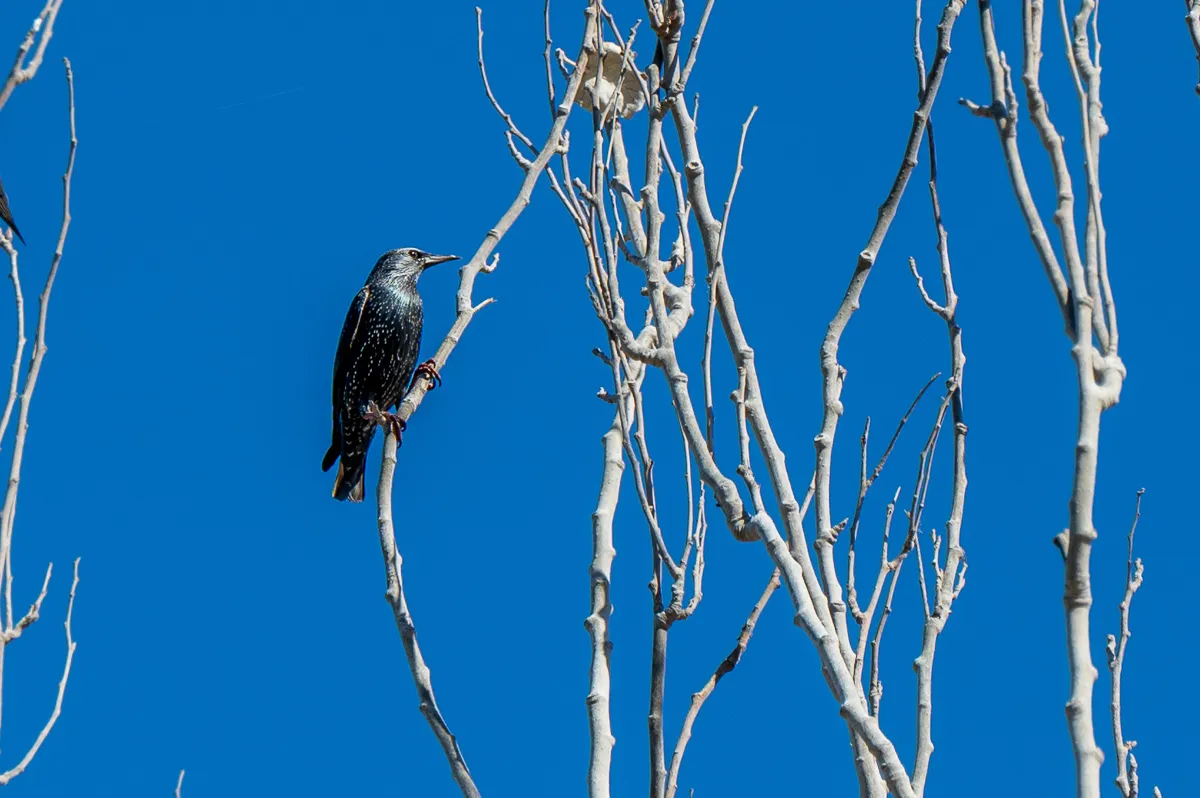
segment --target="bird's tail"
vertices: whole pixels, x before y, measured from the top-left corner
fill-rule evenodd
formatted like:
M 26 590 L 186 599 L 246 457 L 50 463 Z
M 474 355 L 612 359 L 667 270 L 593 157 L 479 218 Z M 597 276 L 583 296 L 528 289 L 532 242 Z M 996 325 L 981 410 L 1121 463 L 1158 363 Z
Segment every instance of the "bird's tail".
M 364 461 L 361 457 L 348 463 L 345 455 L 343 453 L 335 480 L 332 493 L 333 497 L 340 501 L 362 502 L 364 495 Z
M 322 471 L 327 472 L 338 458 L 341 452 L 341 443 L 340 436 L 336 436 L 332 444 L 324 456 L 322 463 Z

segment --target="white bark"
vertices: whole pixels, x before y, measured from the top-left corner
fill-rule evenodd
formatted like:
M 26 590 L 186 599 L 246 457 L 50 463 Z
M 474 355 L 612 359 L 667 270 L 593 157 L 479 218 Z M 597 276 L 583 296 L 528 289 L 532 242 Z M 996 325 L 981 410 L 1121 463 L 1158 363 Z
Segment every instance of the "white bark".
M 1092 601 L 1090 574 L 1091 547 L 1097 536 L 1093 519 L 1101 414 L 1118 402 L 1126 370 L 1119 357 L 1115 306 L 1108 280 L 1105 233 L 1100 207 L 1099 144 L 1108 127 L 1101 114 L 1099 52 L 1094 0 L 1082 0 L 1072 34 L 1064 6 L 1059 8 L 1068 44 L 1068 56 L 1080 95 L 1087 195 L 1086 224 L 1082 256 L 1075 223 L 1074 192 L 1062 140 L 1050 118 L 1039 82 L 1044 6 L 1042 0 L 1023 0 L 1024 54 L 1022 76 L 1031 120 L 1049 157 L 1058 196 L 1053 220 L 1059 231 L 1066 273 L 1058 264 L 1030 196 L 1016 146 L 1016 98 L 1007 61 L 997 47 L 990 1 L 980 0 L 985 57 L 992 85 L 992 103 L 986 108 L 963 101 L 975 114 L 995 119 L 1015 192 L 1067 326 L 1075 362 L 1078 390 L 1078 420 L 1068 529 L 1057 539 L 1065 560 L 1064 600 L 1071 693 L 1065 709 L 1076 763 L 1076 798 L 1099 798 L 1102 752 L 1096 743 L 1092 704 L 1097 671 L 1090 656 L 1090 612 Z M 1093 21 L 1090 41 L 1086 23 Z
M 590 750 L 588 774 L 588 798 L 607 798 L 610 794 L 610 776 L 613 747 L 615 743 L 610 718 L 611 682 L 610 660 L 612 647 L 608 629 L 612 608 L 610 598 L 612 565 L 616 552 L 613 541 L 613 524 L 624 466 L 620 417 L 615 417 L 602 439 L 604 457 L 600 492 L 592 519 L 593 557 L 589 570 L 591 585 L 591 612 L 584 622 L 592 641 L 587 702 L 590 737 Z
M 40 617 L 41 607 L 47 593 L 52 573 L 52 562 L 47 568 L 41 591 L 24 616 L 16 619 L 13 609 L 14 570 L 12 560 L 12 546 L 18 495 L 24 455 L 28 439 L 30 409 L 42 364 L 47 352 L 46 333 L 50 298 L 61 261 L 71 221 L 71 184 L 77 148 L 73 76 L 69 60 L 63 58 L 67 88 L 67 107 L 70 138 L 66 168 L 63 177 L 63 210 L 56 247 L 40 297 L 33 347 L 23 384 L 18 380 L 26 343 L 24 302 L 18 266 L 19 255 L 12 242 L 12 232 L 0 236 L 0 246 L 8 255 L 16 305 L 18 331 L 9 392 L 3 415 L 0 419 L 0 438 L 4 434 L 16 408 L 17 417 L 7 486 L 0 514 L 0 584 L 3 594 L 3 608 L 0 612 L 0 696 L 3 690 L 4 660 L 6 648 Z M 59 4 L 50 1 L 25 39 L 12 71 L 0 92 L 0 107 L 4 104 L 14 87 L 32 78 L 40 64 Z M 18 764 L 0 774 L 0 785 L 6 784 L 25 770 L 38 752 L 60 716 L 76 645 L 72 637 L 71 618 L 78 579 L 78 562 L 76 558 L 65 623 L 67 646 L 64 667 L 53 710 L 38 736 Z M 26 56 L 40 30 L 41 34 L 34 57 L 26 63 Z
M 1143 581 L 1144 569 L 1140 558 L 1134 558 L 1134 539 L 1139 519 L 1144 489 L 1138 491 L 1135 514 L 1128 536 L 1128 552 L 1124 595 L 1119 605 L 1119 636 L 1108 634 L 1106 650 L 1111 680 L 1110 707 L 1115 750 L 1117 757 L 1117 774 L 1115 783 L 1124 798 L 1139 798 L 1139 773 L 1137 760 L 1133 753 L 1137 741 L 1126 738 L 1124 733 L 1121 690 L 1125 654 L 1128 642 L 1132 634 L 1130 628 L 1130 611 L 1133 598 Z M 1160 798 L 1159 790 L 1155 788 L 1154 795 Z
M 5 105 L 16 87 L 34 78 L 41 65 L 48 45 L 53 35 L 54 25 L 63 0 L 47 0 L 44 7 L 32 24 L 20 45 L 14 65 L 0 88 L 0 109 Z
M 64 625 L 66 641 L 66 651 L 62 674 L 58 685 L 55 702 L 51 714 L 35 739 L 20 761 L 16 765 L 0 774 L 0 786 L 6 785 L 16 777 L 25 771 L 38 752 L 61 715 L 65 693 L 77 644 L 73 638 L 71 624 L 75 597 L 79 578 L 78 574 L 79 558 L 74 561 L 74 575 L 68 599 L 68 604 Z
M 426 719 L 445 754 L 453 777 L 465 798 L 479 798 L 480 794 L 472 778 L 456 738 L 450 730 L 437 704 L 433 690 L 431 672 L 425 661 L 417 640 L 415 625 L 408 606 L 403 584 L 402 559 L 396 544 L 392 508 L 392 492 L 398 441 L 389 429 L 384 440 L 381 471 L 377 491 L 380 545 L 385 567 L 387 589 L 385 596 L 393 612 L 394 620 L 402 640 L 407 662 L 418 694 L 420 711 Z

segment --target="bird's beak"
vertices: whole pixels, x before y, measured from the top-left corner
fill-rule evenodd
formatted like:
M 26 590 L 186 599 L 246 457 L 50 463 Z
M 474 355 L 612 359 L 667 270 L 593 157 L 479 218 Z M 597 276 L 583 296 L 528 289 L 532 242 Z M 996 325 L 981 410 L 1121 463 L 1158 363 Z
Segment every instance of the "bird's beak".
M 460 258 L 455 255 L 428 255 L 423 260 L 423 268 L 428 268 L 446 262 L 458 260 Z

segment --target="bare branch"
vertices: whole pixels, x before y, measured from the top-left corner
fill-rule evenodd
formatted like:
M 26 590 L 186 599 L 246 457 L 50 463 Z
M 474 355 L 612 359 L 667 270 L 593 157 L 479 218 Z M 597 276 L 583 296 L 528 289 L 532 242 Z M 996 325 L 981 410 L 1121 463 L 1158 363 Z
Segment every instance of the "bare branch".
M 1077 70 L 1088 90 L 1081 102 L 1088 197 L 1088 218 L 1085 233 L 1085 257 L 1081 257 L 1074 217 L 1074 195 L 1062 140 L 1050 118 L 1039 83 L 1044 6 L 1043 0 L 1023 0 L 1023 76 L 1030 117 L 1048 154 L 1058 197 L 1054 221 L 1059 230 L 1066 268 L 1065 284 L 1056 262 L 1052 270 L 1047 255 L 1049 244 L 1033 209 L 1015 148 L 1015 95 L 1002 53 L 998 56 L 990 1 L 980 0 L 985 56 L 991 78 L 994 107 L 1003 90 L 1008 101 L 1004 120 L 996 119 L 1013 185 L 1067 323 L 1077 375 L 1079 410 L 1068 530 L 1056 540 L 1065 558 L 1064 594 L 1071 692 L 1065 708 L 1076 765 L 1077 795 L 1081 798 L 1096 798 L 1100 793 L 1100 768 L 1104 755 L 1096 743 L 1092 706 L 1096 671 L 1090 651 L 1090 612 L 1091 606 L 1090 553 L 1097 535 L 1093 521 L 1101 413 L 1118 403 L 1126 372 L 1117 352 L 1116 312 L 1107 275 L 1105 234 L 1101 217 L 1098 169 L 1099 139 L 1108 129 L 1100 110 L 1099 67 L 1089 54 L 1087 21 L 1095 12 L 1095 0 L 1082 0 L 1068 48 L 1073 70 Z M 1093 17 L 1092 32 L 1099 53 L 1098 26 Z
M 436 704 L 429 672 L 417 643 L 415 630 L 404 593 L 401 568 L 402 560 L 396 547 L 391 512 L 391 497 L 397 442 L 390 433 L 385 438 L 382 470 L 378 489 L 380 542 L 387 576 L 387 595 L 420 699 L 420 708 L 443 749 L 456 782 L 467 798 L 479 795 L 454 736 L 450 731 Z M 545 142 L 534 160 L 524 169 L 525 175 L 516 198 L 494 227 L 488 232 L 471 260 L 460 269 L 460 282 L 456 300 L 456 320 L 432 359 L 439 372 L 476 312 L 488 303 L 475 304 L 472 297 L 476 275 L 493 270 L 498 261 L 489 259 L 498 243 L 528 205 L 537 179 L 552 157 L 565 149 L 564 129 L 583 75 L 578 71 L 571 76 L 563 101 L 555 108 L 555 118 Z M 428 377 L 418 376 L 401 402 L 396 415 L 406 422 L 418 408 L 429 387 Z M 586 52 L 597 25 L 595 4 L 590 7 L 580 57 Z M 485 74 L 485 89 L 495 105 Z
M 1027 181 L 1016 138 L 1018 117 L 1017 100 L 1012 84 L 1011 70 L 1003 52 L 998 49 L 990 0 L 980 0 L 980 17 L 985 59 L 991 82 L 992 101 L 985 114 L 979 106 L 964 99 L 959 100 L 978 116 L 990 116 L 995 122 L 1016 199 L 1030 233 L 1031 238 L 1055 297 L 1068 336 L 1074 337 L 1075 320 L 1072 312 L 1067 281 L 1034 201 Z
M 28 429 L 29 409 L 47 347 L 45 342 L 47 318 L 50 297 L 62 257 L 71 220 L 71 182 L 77 146 L 73 78 L 70 62 L 64 58 L 65 73 L 68 91 L 68 107 L 70 136 L 67 166 L 63 176 L 63 210 L 59 236 L 46 281 L 39 299 L 39 310 L 33 351 L 20 398 L 17 427 L 8 484 L 3 507 L 0 511 L 0 564 L 6 567 L 11 551 L 11 540 L 22 464 Z M 6 590 L 11 590 L 11 580 L 6 583 Z M 5 603 L 11 603 L 10 592 Z M 11 621 L 12 614 L 10 606 L 8 614 Z
M 721 679 L 736 668 L 747 647 L 761 613 L 771 597 L 780 584 L 779 572 L 777 568 L 772 574 L 765 588 L 744 624 L 733 649 L 718 666 L 701 690 L 692 695 L 690 705 L 682 726 L 671 761 L 666 790 L 666 798 L 674 798 L 677 791 L 678 777 L 684 754 L 696 719 L 703 705 Z
M 565 147 L 564 131 L 574 97 L 584 76 L 577 70 L 570 78 L 563 100 L 556 108 L 556 117 L 545 142 L 536 157 L 525 171 L 525 176 L 515 199 L 493 228 L 488 231 L 479 247 L 469 262 L 460 269 L 460 281 L 456 299 L 456 318 L 450 330 L 432 357 L 435 367 L 440 373 L 477 309 L 471 297 L 476 276 L 488 266 L 494 266 L 488 260 L 496 246 L 529 204 L 535 184 L 551 158 Z M 429 382 L 423 371 L 417 377 L 397 409 L 397 416 L 406 422 L 415 413 L 428 390 Z M 589 6 L 587 27 L 581 52 L 590 46 L 588 42 L 596 24 L 595 6 Z
M 962 343 L 962 331 L 957 322 L 958 297 L 955 291 L 946 229 L 943 222 L 937 184 L 938 162 L 932 126 L 929 138 L 930 173 L 929 190 L 945 299 L 945 307 L 930 303 L 918 276 L 918 286 L 927 304 L 946 323 L 952 373 L 947 383 L 947 393 L 938 415 L 939 428 L 948 404 L 953 421 L 954 455 L 950 515 L 946 523 L 946 558 L 944 568 L 940 560 L 940 540 L 934 532 L 933 561 L 936 578 L 932 611 L 927 606 L 921 653 L 912 664 L 917 677 L 917 748 L 912 772 L 914 792 L 923 796 L 934 745 L 932 739 L 932 682 L 936 643 L 948 620 L 952 605 L 965 584 L 966 561 L 961 542 L 961 530 L 967 484 L 966 463 L 966 426 L 962 396 L 963 381 L 966 358 Z M 922 563 L 919 573 L 923 598 L 926 594 Z M 919 528 L 914 528 L 914 540 L 919 546 Z M 915 261 L 909 260 L 915 274 Z M 933 465 L 931 449 L 929 469 Z
M 915 114 L 901 166 L 869 236 L 867 245 L 859 255 L 855 271 L 842 302 L 828 326 L 820 351 L 823 380 L 823 418 L 820 433 L 815 437 L 816 455 L 816 547 L 824 591 L 827 596 L 837 635 L 843 642 L 843 654 L 849 664 L 853 662 L 845 616 L 846 609 L 833 560 L 834 537 L 830 499 L 833 443 L 843 408 L 840 398 L 846 369 L 837 361 L 840 339 L 854 311 L 859 307 L 865 284 L 894 217 L 900 200 L 916 163 L 921 142 L 942 78 L 949 53 L 950 34 L 964 4 L 950 1 L 945 7 L 938 29 L 938 47 Z
M 925 288 L 923 280 L 918 270 L 915 258 L 910 257 L 909 260 L 910 271 L 914 277 L 922 299 L 926 306 L 933 312 L 942 318 L 946 318 L 948 314 L 947 309 L 943 307 L 930 297 Z
M 907 546 L 903 547 L 901 553 L 893 560 L 888 560 L 888 535 L 895 506 L 900 491 L 899 487 L 888 507 L 884 530 L 880 570 L 870 604 L 874 605 L 878 600 L 886 575 L 890 573 L 891 578 L 887 594 L 874 635 L 871 640 L 871 659 L 868 698 L 869 696 L 869 711 L 874 718 L 879 719 L 883 687 L 880 678 L 879 654 L 882 640 L 887 621 L 890 616 L 892 604 L 902 565 L 909 551 Z M 861 678 L 862 639 L 869 626 L 864 626 L 860 632 L 858 678 Z M 875 614 L 873 605 L 869 615 Z
M 175 791 L 175 798 L 181 798 L 181 794 L 182 784 L 184 779 L 185 771 L 181 769 L 178 779 L 177 784 Z
M 46 327 L 50 296 L 61 260 L 70 223 L 71 182 L 77 146 L 73 78 L 70 62 L 64 58 L 65 76 L 68 90 L 69 150 L 66 169 L 63 176 L 63 213 L 57 244 L 40 298 L 34 348 L 19 398 L 19 409 L 8 483 L 3 506 L 0 510 L 0 579 L 3 583 L 5 617 L 0 617 L 0 684 L 2 687 L 4 646 L 37 618 L 47 584 L 43 585 L 43 596 L 38 598 L 28 614 L 14 625 L 13 598 L 12 539 L 20 477 L 28 430 L 28 417 L 34 391 L 46 351 Z M 18 274 L 16 270 L 17 256 L 9 241 L 0 236 L 0 244 L 9 254 L 18 307 L 18 320 L 21 325 L 18 335 L 18 349 L 14 364 L 14 372 L 19 371 L 24 343 L 24 309 Z M 11 392 L 2 425 L 8 424 L 14 398 Z M 46 583 L 50 576 L 48 568 Z
M 697 58 L 700 46 L 715 0 L 707 0 L 696 32 L 692 39 L 688 55 L 677 85 L 671 90 L 681 94 L 684 92 Z
M 0 418 L 0 440 L 4 439 L 18 396 L 20 387 L 19 378 L 21 367 L 24 357 L 24 351 L 27 341 L 25 333 L 25 306 L 18 265 L 18 254 L 11 242 L 11 232 L 8 237 L 0 235 L 0 248 L 4 249 L 9 256 L 10 268 L 9 276 L 14 289 L 17 329 L 15 352 L 10 372 L 10 384 L 3 414 Z
M 437 704 L 433 689 L 430 670 L 426 664 L 417 641 L 415 624 L 409 611 L 403 585 L 402 558 L 396 546 L 392 507 L 392 488 L 396 462 L 397 442 L 390 428 L 385 435 L 381 473 L 377 491 L 378 505 L 378 522 L 381 550 L 385 564 L 387 588 L 386 598 L 392 610 L 419 699 L 419 707 L 434 733 L 445 754 L 454 778 L 465 798 L 479 798 L 480 794 L 471 776 L 455 737 L 449 728 Z
M 0 89 L 0 109 L 4 106 L 16 87 L 32 79 L 36 74 L 42 62 L 47 45 L 52 37 L 55 21 L 63 0 L 47 0 L 46 4 L 31 26 L 20 46 L 12 69 Z M 33 56 L 26 60 L 32 48 Z
M 553 44 L 550 23 L 550 0 L 545 0 L 544 9 L 544 31 L 545 41 L 544 58 L 546 70 L 546 78 L 550 113 L 552 120 L 555 115 L 555 92 L 552 61 L 552 50 Z
M 1134 537 L 1141 514 L 1140 509 L 1145 489 L 1138 489 L 1136 496 L 1135 514 L 1128 536 L 1128 553 L 1124 596 L 1119 606 L 1120 614 L 1120 638 L 1108 634 L 1106 651 L 1111 680 L 1111 710 L 1114 741 L 1117 758 L 1117 775 L 1115 781 L 1124 798 L 1138 798 L 1137 763 L 1132 753 L 1137 741 L 1125 740 L 1122 724 L 1121 683 L 1126 647 L 1131 634 L 1129 620 L 1132 598 L 1143 582 L 1143 565 L 1141 559 L 1133 558 Z
M 54 707 L 50 716 L 32 745 L 18 764 L 9 770 L 0 774 L 0 786 L 7 784 L 25 770 L 39 751 L 61 714 L 63 701 L 77 643 L 72 638 L 71 622 L 76 591 L 79 579 L 78 568 L 80 560 L 77 558 L 74 562 L 74 576 L 69 595 L 68 605 L 64 624 L 67 648 L 63 671 L 59 683 Z
M 670 107 L 683 151 L 690 199 L 701 230 L 708 269 L 715 288 L 718 311 L 738 369 L 746 371 L 745 411 L 767 465 L 789 540 L 785 543 L 768 515 L 757 512 L 746 526 L 756 529 L 780 570 L 797 611 L 796 622 L 814 639 L 846 721 L 880 763 L 878 772 L 874 766 L 862 770 L 862 777 L 871 782 L 872 795 L 883 793 L 879 772 L 897 795 L 911 795 L 911 786 L 891 744 L 868 715 L 861 689 L 852 683 L 849 666 L 854 660 L 844 622 L 845 607 L 838 594 L 836 601 L 825 596 L 809 557 L 804 532 L 798 521 L 798 505 L 784 463 L 783 453 L 774 437 L 763 406 L 752 350 L 745 339 L 724 273 L 724 264 L 719 256 L 720 225 L 713 214 L 705 190 L 704 170 L 695 136 L 695 122 L 681 96 L 670 98 Z M 869 243 L 871 263 L 895 211 L 901 193 L 915 162 L 915 154 L 948 57 L 950 31 L 964 4 L 951 0 L 943 12 L 938 51 L 931 69 L 930 90 L 918 109 L 906 154 L 895 184 Z M 829 522 L 827 486 L 817 474 L 818 535 L 833 536 L 833 525 Z M 660 35 L 664 64 L 676 63 L 675 43 Z M 851 304 L 856 305 L 866 273 L 860 269 L 852 283 Z M 832 568 L 821 569 L 828 585 L 836 584 L 837 577 Z M 722 498 L 722 506 L 729 521 L 734 509 Z M 681 414 L 689 411 L 687 400 L 675 402 Z M 841 617 L 836 625 L 830 612 L 833 607 Z M 837 326 L 844 327 L 850 311 Z M 740 523 L 730 523 L 735 532 Z M 798 558 L 793 561 L 789 548 Z
M 484 31 L 482 25 L 482 9 L 476 6 L 478 66 L 487 96 L 493 107 L 506 124 L 509 135 L 514 136 L 536 154 L 537 149 L 531 140 L 521 132 L 510 115 L 502 107 L 496 98 L 491 88 L 486 69 L 483 51 L 483 43 Z M 546 8 L 547 36 L 547 53 L 550 45 L 548 30 L 548 13 L 549 4 L 547 0 Z M 553 84 L 550 80 L 549 89 L 553 98 Z
M 858 606 L 855 585 L 856 574 L 855 561 L 857 536 L 863 506 L 867 493 L 881 473 L 903 429 L 911 415 L 928 389 L 940 375 L 939 373 L 932 376 L 920 390 L 900 420 L 885 450 L 871 473 L 867 475 L 867 449 L 870 426 L 870 417 L 866 420 L 863 434 L 860 440 L 861 448 L 861 460 L 860 487 L 853 518 L 849 526 L 848 566 L 847 571 L 847 599 L 852 615 L 858 624 L 869 626 L 873 610 L 861 611 Z M 856 661 L 861 660 L 861 651 L 856 657 Z
M 728 229 L 732 205 L 743 168 L 743 155 L 748 129 L 759 107 L 754 105 L 742 126 L 737 155 L 736 165 L 728 197 L 725 204 L 718 240 L 718 257 L 723 263 L 724 257 L 724 247 Z
M 47 569 L 42 587 L 37 597 L 25 615 L 7 630 L 0 630 L 0 646 L 5 645 L 20 636 L 24 630 L 39 619 L 42 604 L 47 594 L 52 572 L 53 563 L 49 563 Z M 11 572 L 7 576 L 7 582 L 11 587 Z
M 1087 21 L 1096 11 L 1096 0 L 1084 0 L 1074 23 L 1075 36 L 1073 40 L 1064 0 L 1059 0 L 1060 18 L 1064 36 L 1064 51 L 1080 101 L 1088 204 L 1085 231 L 1085 270 L 1087 290 L 1096 311 L 1093 316 L 1093 330 L 1102 351 L 1115 351 L 1117 335 L 1115 307 L 1107 274 L 1105 238 L 1106 234 L 1102 218 L 1098 172 L 1100 138 L 1108 131 L 1102 114 L 1099 92 L 1099 68 L 1092 61 L 1089 49 Z M 1100 43 L 1097 37 L 1097 54 Z
M 588 776 L 588 798 L 608 798 L 610 791 L 610 777 L 612 749 L 615 743 L 610 718 L 610 698 L 611 682 L 610 659 L 612 646 L 608 628 L 612 607 L 610 596 L 612 565 L 615 555 L 613 525 L 624 467 L 622 452 L 623 427 L 619 414 L 615 413 L 612 423 L 602 439 L 604 462 L 596 508 L 592 515 L 593 556 L 589 570 L 591 586 L 591 612 L 584 622 L 591 639 L 591 662 L 587 705 L 591 743 Z M 627 396 L 620 395 L 616 401 L 631 402 Z M 634 368 L 643 370 L 640 364 Z

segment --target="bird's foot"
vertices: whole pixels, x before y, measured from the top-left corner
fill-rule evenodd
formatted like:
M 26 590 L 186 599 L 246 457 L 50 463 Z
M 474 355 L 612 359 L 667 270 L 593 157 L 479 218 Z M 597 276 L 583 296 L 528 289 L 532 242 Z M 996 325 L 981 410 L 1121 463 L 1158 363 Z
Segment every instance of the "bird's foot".
M 432 390 L 440 386 L 442 381 L 434 360 L 429 359 L 417 367 L 415 374 L 425 376 L 429 382 L 429 386 L 428 390 Z
M 402 434 L 406 429 L 406 422 L 398 414 L 381 410 L 374 402 L 370 402 L 364 414 L 366 420 L 378 425 L 386 427 L 396 438 L 399 446 L 402 439 Z

